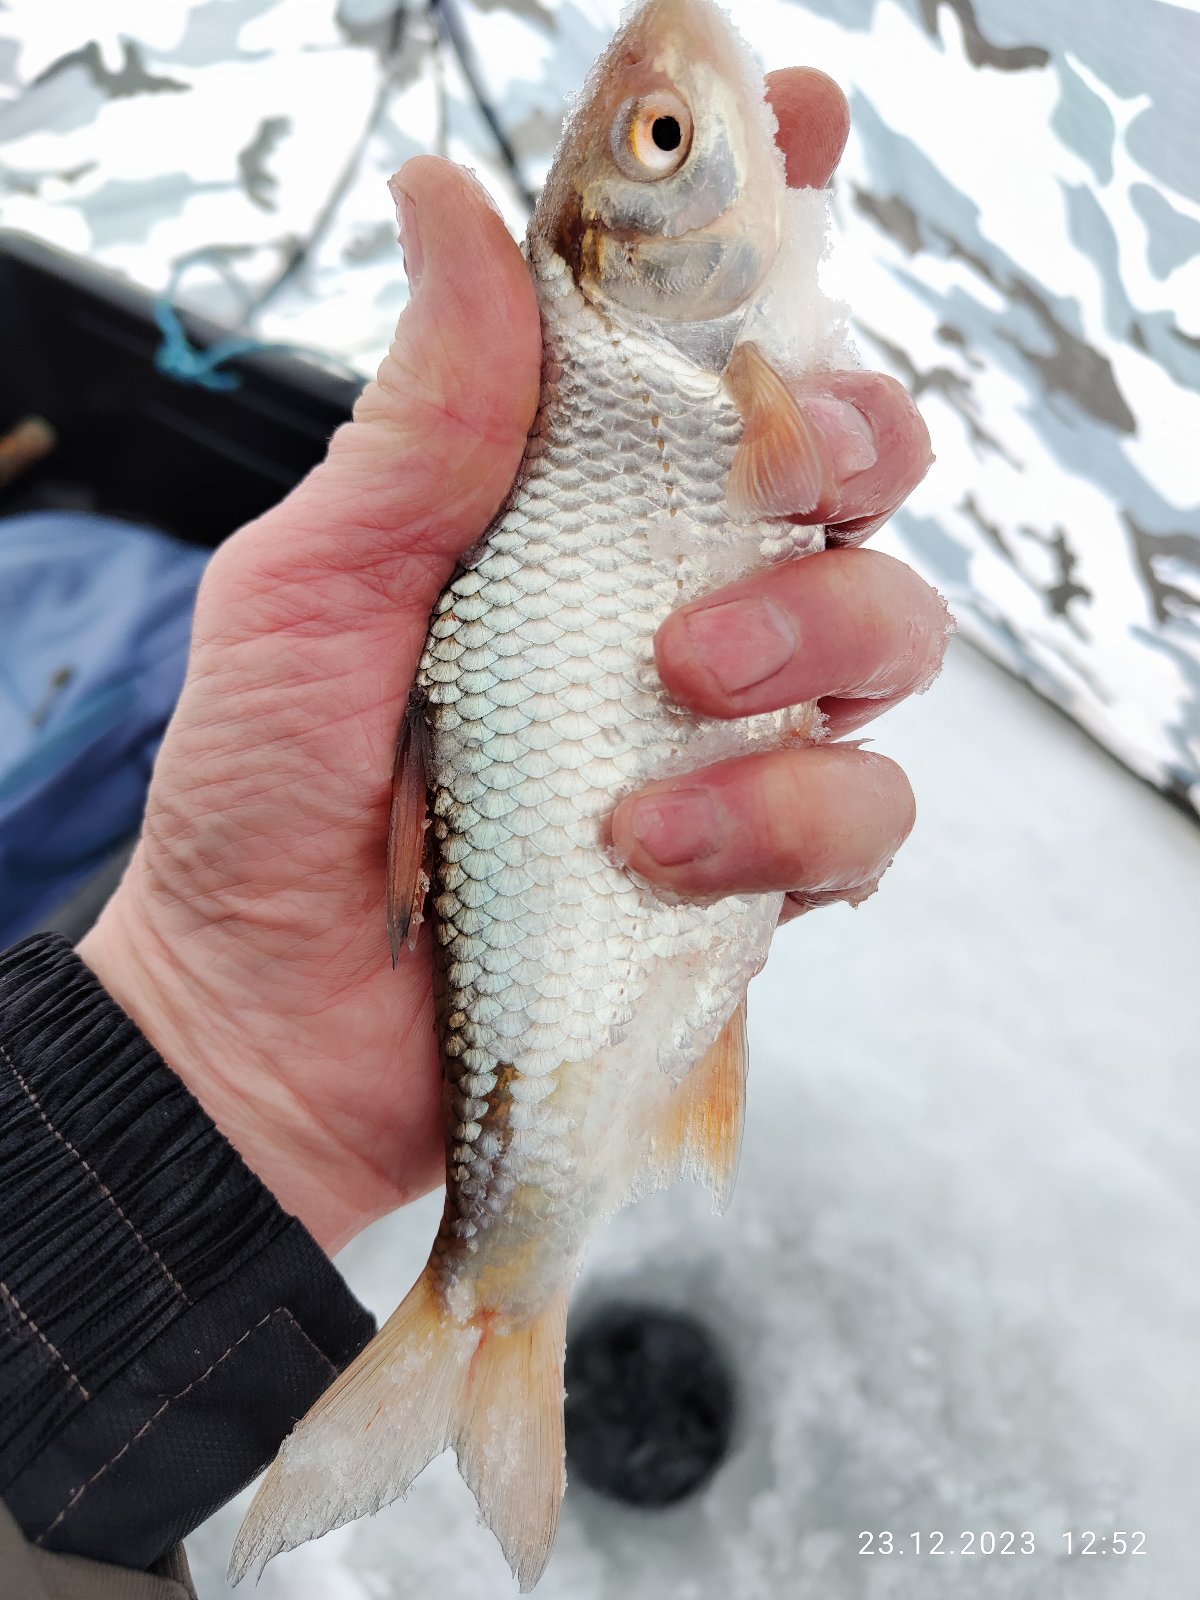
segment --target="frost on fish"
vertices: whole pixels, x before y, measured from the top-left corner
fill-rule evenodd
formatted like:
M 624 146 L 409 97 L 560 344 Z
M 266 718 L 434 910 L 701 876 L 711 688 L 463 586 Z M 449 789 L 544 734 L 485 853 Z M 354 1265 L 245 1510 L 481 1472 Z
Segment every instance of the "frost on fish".
M 430 1459 L 449 1446 L 523 1588 L 534 1584 L 550 1554 L 563 1490 L 562 1367 L 567 1295 L 595 1223 L 634 1194 L 690 1171 L 726 1199 L 736 1171 L 745 1077 L 744 993 L 767 954 L 781 896 L 733 896 L 706 907 L 666 902 L 609 855 L 605 824 L 616 800 L 646 781 L 761 746 L 817 736 L 821 718 L 812 705 L 732 723 L 698 720 L 667 701 L 654 667 L 653 634 L 671 609 L 765 562 L 820 548 L 821 530 L 794 526 L 784 513 L 814 501 L 812 444 L 781 375 L 844 356 L 842 315 L 815 286 L 826 220 L 819 200 L 789 200 L 762 79 L 720 12 L 706 0 L 652 0 L 635 13 L 590 77 L 529 232 L 529 258 L 541 301 L 544 350 L 541 402 L 510 500 L 436 605 L 398 768 L 389 887 L 395 950 L 418 901 L 424 837 L 404 798 L 414 789 L 412 715 L 423 715 L 429 736 L 420 761 L 428 784 L 436 996 L 447 1104 L 447 1195 L 443 1221 L 422 1278 L 379 1335 L 285 1442 L 252 1507 L 234 1553 L 234 1573 L 401 1495 Z

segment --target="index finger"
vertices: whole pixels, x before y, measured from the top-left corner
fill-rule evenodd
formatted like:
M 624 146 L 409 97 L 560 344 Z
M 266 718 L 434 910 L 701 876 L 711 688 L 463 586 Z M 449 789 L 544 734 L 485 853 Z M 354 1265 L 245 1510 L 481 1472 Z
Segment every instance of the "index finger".
M 850 129 L 850 111 L 845 95 L 835 82 L 825 74 L 813 68 L 799 67 L 773 72 L 767 76 L 767 95 L 779 124 L 778 141 L 785 155 L 788 184 L 793 187 L 822 187 L 827 183 L 843 153 Z

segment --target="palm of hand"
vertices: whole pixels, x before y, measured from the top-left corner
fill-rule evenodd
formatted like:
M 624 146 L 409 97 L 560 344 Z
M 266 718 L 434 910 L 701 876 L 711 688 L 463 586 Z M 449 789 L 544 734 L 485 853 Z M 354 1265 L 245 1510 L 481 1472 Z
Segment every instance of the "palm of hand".
M 351 610 L 325 596 L 319 580 L 305 585 L 310 616 L 287 616 L 292 594 L 255 567 L 252 529 L 223 552 L 198 610 L 196 649 L 187 689 L 160 762 L 146 821 L 143 882 L 160 936 L 192 975 L 201 1007 L 206 986 L 213 990 L 211 1058 L 225 1083 L 211 1082 L 209 1092 L 259 1106 L 294 1170 L 325 1186 L 336 1178 L 348 1207 L 370 1218 L 422 1192 L 438 1179 L 439 1099 L 427 938 L 392 971 L 385 928 L 383 859 L 391 754 L 429 605 Z M 249 616 L 263 629 L 241 639 L 209 630 L 210 619 Z M 326 631 L 322 617 L 337 617 L 337 632 Z

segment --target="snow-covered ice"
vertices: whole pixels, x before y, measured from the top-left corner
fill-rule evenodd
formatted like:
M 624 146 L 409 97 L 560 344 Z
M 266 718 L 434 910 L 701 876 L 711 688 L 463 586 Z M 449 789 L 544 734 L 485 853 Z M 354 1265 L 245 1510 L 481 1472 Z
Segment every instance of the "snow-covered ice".
M 739 1389 L 739 1424 L 731 1457 L 695 1500 L 668 1511 L 631 1511 L 573 1485 L 539 1600 L 1047 1600 L 1135 1600 L 1195 1593 L 1195 1491 L 1200 1440 L 1200 1081 L 1195 998 L 1200 969 L 1200 840 L 1192 824 L 1001 671 L 959 643 L 938 686 L 879 725 L 877 745 L 906 764 L 919 798 L 920 822 L 877 896 L 859 910 L 818 911 L 786 931 L 751 994 L 752 1057 L 748 1125 L 737 1195 L 723 1219 L 694 1185 L 652 1196 L 599 1231 L 575 1300 L 575 1313 L 616 1295 L 698 1313 L 725 1344 Z M 406 1502 L 273 1562 L 255 1593 L 263 1600 L 490 1600 L 517 1592 L 448 1455 L 428 1468 Z M 432 1197 L 360 1237 L 340 1263 L 356 1289 L 378 1314 L 388 1314 L 423 1265 L 440 1204 Z M 916 1555 L 910 1535 L 1008 1529 L 1035 1533 L 1035 1555 Z M 222 1570 L 248 1493 L 188 1541 L 201 1600 L 226 1596 Z M 1066 1530 L 1144 1530 L 1148 1555 L 1065 1558 Z M 905 1555 L 859 1555 L 860 1531 L 887 1529 Z

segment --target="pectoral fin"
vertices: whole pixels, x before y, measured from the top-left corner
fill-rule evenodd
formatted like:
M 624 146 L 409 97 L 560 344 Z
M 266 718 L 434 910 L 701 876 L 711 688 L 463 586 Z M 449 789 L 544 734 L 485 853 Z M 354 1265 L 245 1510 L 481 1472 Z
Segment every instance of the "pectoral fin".
M 752 341 L 737 346 L 724 377 L 742 416 L 744 429 L 730 472 L 725 498 L 732 514 L 741 519 L 808 514 L 819 504 L 823 482 L 822 464 L 814 436 L 794 395 Z
M 403 943 L 413 950 L 422 918 L 425 897 L 429 887 L 426 835 L 429 825 L 427 783 L 429 760 L 429 738 L 423 705 L 414 697 L 408 704 L 399 737 L 393 772 L 387 859 L 387 919 L 393 966 L 397 963 Z

